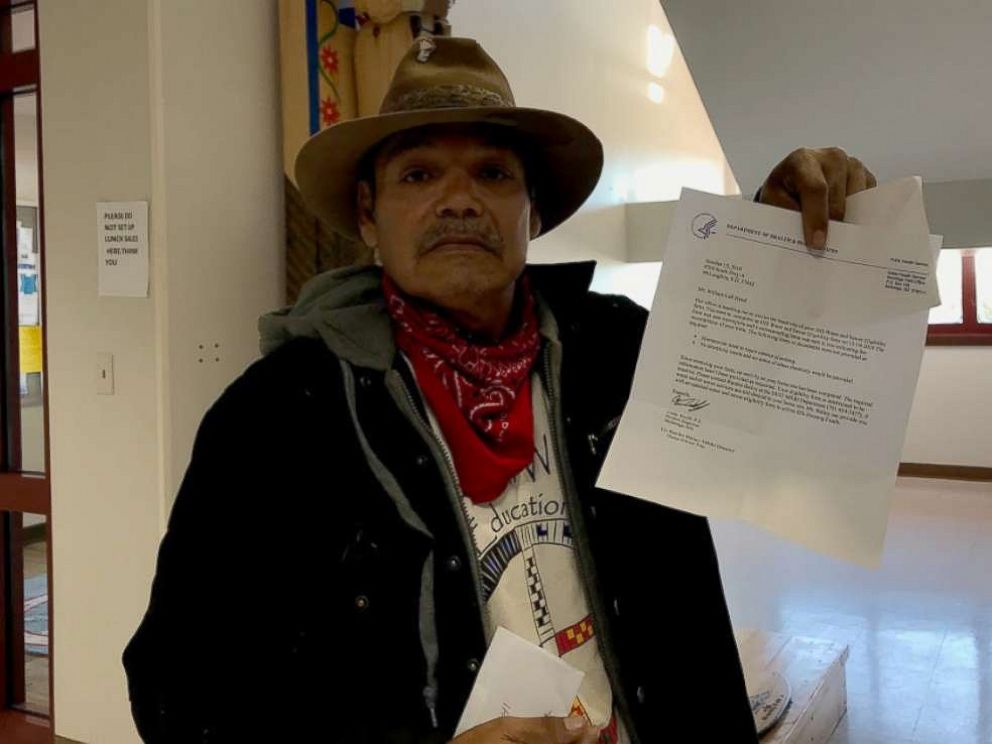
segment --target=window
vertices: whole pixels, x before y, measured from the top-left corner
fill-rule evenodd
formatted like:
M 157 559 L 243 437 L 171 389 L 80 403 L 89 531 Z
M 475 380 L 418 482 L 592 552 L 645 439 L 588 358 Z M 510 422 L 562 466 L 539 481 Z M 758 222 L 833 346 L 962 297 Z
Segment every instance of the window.
M 975 252 L 974 257 L 977 320 L 979 324 L 986 325 L 992 324 L 992 248 L 986 248 Z
M 941 251 L 937 266 L 937 278 L 942 304 L 930 310 L 927 343 L 931 345 L 992 345 L 992 248 L 976 248 L 972 249 L 946 249 Z

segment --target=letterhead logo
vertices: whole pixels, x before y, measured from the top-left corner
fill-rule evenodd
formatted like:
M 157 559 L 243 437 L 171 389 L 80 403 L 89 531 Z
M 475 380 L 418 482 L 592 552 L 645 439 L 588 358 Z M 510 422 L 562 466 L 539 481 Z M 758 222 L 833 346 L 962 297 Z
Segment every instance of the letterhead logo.
M 707 213 L 700 213 L 693 219 L 691 227 L 693 236 L 705 240 L 712 236 L 716 232 L 717 218 L 711 214 Z

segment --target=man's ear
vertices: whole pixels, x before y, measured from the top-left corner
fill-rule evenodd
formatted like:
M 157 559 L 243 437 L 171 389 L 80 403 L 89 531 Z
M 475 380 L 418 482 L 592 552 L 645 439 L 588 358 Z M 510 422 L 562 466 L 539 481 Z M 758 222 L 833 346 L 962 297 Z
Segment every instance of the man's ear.
M 534 239 L 540 235 L 542 225 L 541 220 L 540 213 L 535 202 L 532 199 L 530 214 L 530 239 Z
M 366 181 L 360 181 L 357 186 L 356 197 L 356 205 L 359 231 L 363 241 L 369 248 L 376 248 L 378 243 L 378 234 L 374 212 L 374 200 L 370 184 Z

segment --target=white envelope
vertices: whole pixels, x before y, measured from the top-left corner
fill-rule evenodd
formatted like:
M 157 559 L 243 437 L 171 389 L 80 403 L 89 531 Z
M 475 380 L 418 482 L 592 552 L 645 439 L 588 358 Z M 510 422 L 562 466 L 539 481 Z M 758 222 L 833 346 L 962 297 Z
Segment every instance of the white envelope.
M 563 717 L 568 716 L 585 674 L 557 657 L 500 626 L 494 636 L 456 730 L 456 736 L 476 726 L 501 717 Z

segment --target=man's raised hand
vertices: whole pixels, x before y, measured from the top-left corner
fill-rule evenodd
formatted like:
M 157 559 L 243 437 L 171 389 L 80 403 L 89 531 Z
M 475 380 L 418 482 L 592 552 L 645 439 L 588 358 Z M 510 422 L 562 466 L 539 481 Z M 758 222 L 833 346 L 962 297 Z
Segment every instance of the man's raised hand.
M 844 220 L 846 197 L 877 185 L 876 177 L 857 158 L 849 156 L 842 148 L 801 148 L 792 152 L 773 169 L 762 186 L 759 199 L 761 203 L 801 211 L 806 245 L 811 248 L 821 249 L 825 246 L 829 219 Z

